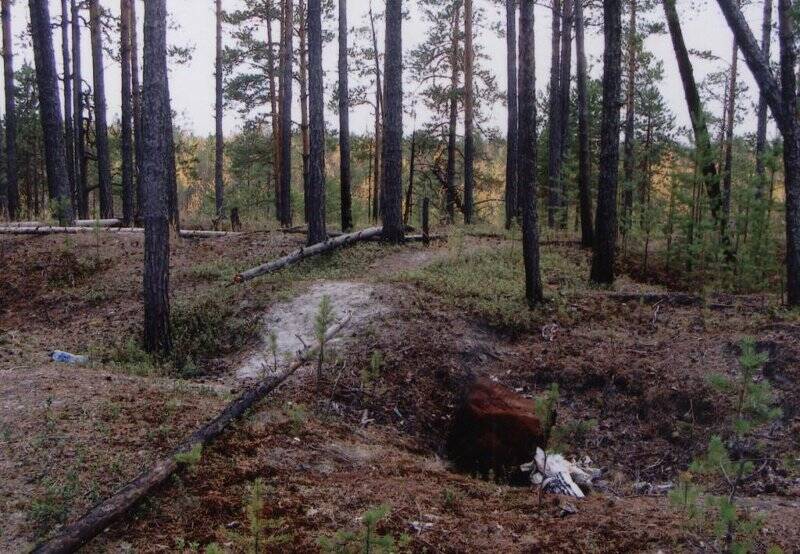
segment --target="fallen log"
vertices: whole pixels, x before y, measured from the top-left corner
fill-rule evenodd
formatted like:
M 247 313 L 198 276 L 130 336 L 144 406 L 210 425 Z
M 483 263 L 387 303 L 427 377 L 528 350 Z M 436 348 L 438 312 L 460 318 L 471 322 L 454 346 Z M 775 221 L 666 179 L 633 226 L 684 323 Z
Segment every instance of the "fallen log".
M 85 220 L 76 220 L 73 226 L 80 227 L 113 227 L 122 225 L 122 220 L 118 219 L 98 219 L 96 220 L 89 219 Z
M 40 554 L 62 554 L 75 552 L 91 540 L 134 507 L 152 491 L 165 483 L 180 466 L 179 457 L 200 447 L 206 446 L 216 438 L 233 422 L 240 418 L 257 402 L 265 398 L 303 366 L 316 357 L 317 348 L 307 347 L 298 353 L 292 365 L 278 376 L 263 381 L 243 393 L 212 420 L 187 438 L 167 457 L 160 460 L 109 498 L 97 505 L 75 522 L 65 527 L 51 539 L 37 546 L 32 552 Z M 330 340 L 340 333 L 350 320 L 349 316 L 330 329 L 326 335 L 326 340 Z
M 379 238 L 382 234 L 382 227 L 372 227 L 357 232 L 339 236 L 317 244 L 297 250 L 286 256 L 237 274 L 234 279 L 234 283 L 242 283 L 263 275 L 271 273 L 310 257 L 316 256 L 355 243 Z
M 0 234 L 21 235 L 38 235 L 90 233 L 95 231 L 113 233 L 121 233 L 144 234 L 144 228 L 113 227 L 102 227 L 80 226 L 67 227 L 47 226 L 32 226 L 28 227 L 18 226 L 0 226 Z M 190 230 L 181 230 L 178 235 L 184 238 L 206 238 L 230 236 L 236 236 L 242 234 L 237 232 Z

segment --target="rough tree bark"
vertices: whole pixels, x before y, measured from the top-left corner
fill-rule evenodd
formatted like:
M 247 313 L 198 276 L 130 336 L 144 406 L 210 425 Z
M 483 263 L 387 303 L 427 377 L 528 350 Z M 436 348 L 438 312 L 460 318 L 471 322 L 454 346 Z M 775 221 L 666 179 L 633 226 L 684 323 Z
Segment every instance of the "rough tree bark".
M 448 222 L 453 223 L 455 218 L 456 162 L 457 140 L 458 105 L 459 71 L 459 25 L 461 4 L 457 2 L 453 14 L 450 56 L 449 62 L 451 66 L 450 88 L 449 92 L 450 96 L 447 156 L 446 179 L 446 207 Z
M 374 120 L 375 134 L 373 158 L 373 172 L 372 195 L 373 200 L 372 211 L 372 220 L 377 223 L 379 212 L 379 200 L 382 182 L 383 128 L 383 112 L 384 104 L 382 78 L 382 71 L 380 67 L 380 60 L 375 22 L 375 18 L 372 9 L 372 4 L 370 3 L 369 15 L 374 56 L 375 70 L 375 101 Z
M 130 4 L 131 52 L 131 79 L 135 158 L 135 172 L 136 206 L 137 214 L 141 213 L 143 204 L 142 195 L 141 168 L 142 146 L 142 135 L 141 122 L 142 112 L 141 107 L 142 93 L 140 83 L 139 56 L 139 47 L 136 4 L 138 0 L 131 0 Z
M 697 151 L 698 163 L 701 168 L 705 188 L 710 200 L 712 215 L 717 221 L 720 215 L 721 199 L 719 176 L 715 162 L 705 115 L 694 76 L 693 69 L 684 38 L 674 0 L 662 0 L 663 5 L 684 90 L 687 106 L 690 114 L 695 140 L 695 146 Z
M 560 102 L 561 98 L 559 81 L 560 77 L 560 56 L 561 34 L 562 6 L 561 0 L 553 0 L 552 7 L 551 56 L 550 81 L 549 89 L 548 128 L 549 137 L 548 142 L 548 227 L 555 227 L 556 212 L 561 204 L 560 193 L 561 138 L 562 134 L 559 128 L 560 122 Z
M 223 81 L 222 56 L 223 52 L 222 27 L 222 9 L 221 0 L 215 0 L 216 28 L 215 86 L 215 201 L 216 217 L 220 219 L 224 218 L 224 148 L 223 125 Z
M 510 229 L 514 221 L 519 215 L 518 190 L 518 180 L 517 176 L 518 164 L 518 101 L 517 78 L 517 38 L 516 15 L 517 0 L 506 0 L 506 34 L 507 56 L 507 100 L 508 114 L 505 203 L 506 219 L 505 223 L 506 229 Z
M 40 118 L 43 132 L 46 169 L 49 188 L 52 192 L 51 200 L 56 201 L 55 211 L 61 224 L 69 224 L 75 219 L 71 204 L 66 162 L 65 138 L 63 132 L 63 125 L 58 88 L 58 81 L 52 37 L 51 23 L 48 3 L 40 0 L 29 0 L 32 34 L 40 107 Z
M 14 70 L 13 37 L 11 23 L 11 0 L 2 0 L 2 20 L 5 104 L 6 111 L 5 116 L 5 136 L 7 209 L 8 216 L 12 221 L 17 218 L 19 210 L 19 196 L 17 174 L 17 152 L 16 145 L 17 123 L 16 114 Z
M 292 227 L 292 213 L 291 180 L 292 176 L 291 157 L 292 122 L 291 118 L 293 77 L 292 68 L 293 50 L 292 46 L 293 38 L 293 0 L 284 0 L 284 13 L 281 27 L 282 33 L 282 42 L 280 66 L 280 135 L 280 172 L 279 221 L 283 227 Z
M 298 7 L 299 70 L 301 120 L 300 127 L 302 147 L 302 166 L 304 210 L 304 221 L 308 224 L 309 216 L 309 166 L 310 148 L 309 125 L 308 45 L 307 34 L 308 30 L 306 0 L 299 0 Z
M 558 166 L 558 172 L 560 184 L 559 197 L 560 203 L 559 207 L 561 211 L 559 224 L 562 229 L 566 229 L 568 216 L 567 195 L 567 182 L 564 176 L 564 167 L 567 155 L 571 89 L 571 58 L 572 30 L 574 23 L 574 5 L 573 0 L 564 0 L 562 10 L 560 69 L 559 83 L 560 91 L 560 97 L 559 101 L 560 111 L 559 115 L 560 119 L 558 127 L 560 133 L 559 144 L 561 151 Z
M 121 14 L 120 23 L 121 89 L 121 141 L 122 175 L 123 225 L 128 226 L 133 225 L 134 215 L 134 158 L 131 69 L 131 4 L 136 0 L 121 0 L 120 7 Z
M 98 0 L 90 0 L 89 4 L 90 12 L 90 27 L 93 73 L 93 85 L 95 128 L 95 139 L 97 155 L 97 166 L 99 182 L 100 214 L 102 218 L 112 218 L 114 213 L 111 183 L 110 154 L 108 138 L 107 113 L 107 105 L 105 89 L 103 44 L 102 43 L 102 29 L 101 8 Z
M 348 70 L 348 37 L 347 0 L 339 0 L 338 37 L 339 119 L 340 180 L 340 198 L 341 228 L 345 232 L 353 228 L 351 183 L 351 170 L 350 165 L 351 157 L 349 115 L 350 104 L 349 99 Z
M 274 190 L 276 218 L 280 219 L 280 161 L 281 153 L 279 144 L 280 136 L 280 125 L 278 109 L 278 98 L 276 82 L 276 74 L 272 25 L 272 12 L 274 5 L 272 1 L 268 2 L 269 14 L 269 18 L 267 22 L 267 41 L 268 45 L 267 54 L 267 72 L 270 100 L 270 117 L 272 132 L 273 166 Z
M 325 165 L 324 88 L 322 62 L 322 11 L 321 0 L 309 0 L 308 5 L 309 89 L 310 129 L 309 174 L 308 195 L 306 202 L 308 209 L 308 246 L 327 240 L 326 220 Z
M 613 283 L 617 225 L 616 205 L 618 181 L 620 115 L 621 65 L 621 0 L 606 0 L 603 5 L 604 33 L 605 48 L 604 53 L 603 85 L 603 100 L 601 129 L 597 211 L 594 252 L 590 279 L 596 283 L 609 284 Z
M 535 77 L 534 0 L 521 0 L 520 8 L 519 97 L 519 163 L 518 176 L 522 202 L 521 208 L 523 224 L 523 249 L 525 270 L 526 296 L 529 306 L 534 307 L 544 300 L 540 270 L 537 203 L 536 196 L 537 155 Z
M 84 105 L 81 45 L 81 28 L 80 3 L 75 0 L 71 0 L 72 53 L 73 75 L 73 101 L 74 105 L 73 112 L 74 118 L 75 170 L 78 201 L 78 213 L 81 218 L 89 218 L 89 197 L 86 167 L 85 133 L 84 122 Z
M 627 77 L 625 97 L 625 104 L 626 114 L 624 130 L 623 185 L 623 205 L 622 232 L 627 234 L 631 227 L 632 221 L 633 204 L 635 183 L 635 152 L 634 148 L 635 132 L 635 95 L 637 60 L 637 0 L 629 0 L 629 15 L 627 39 Z
M 464 0 L 465 31 L 464 58 L 465 91 L 464 95 L 465 117 L 464 160 L 464 216 L 465 224 L 471 224 L 473 219 L 475 178 L 474 177 L 474 105 L 475 101 L 474 94 L 474 59 L 473 0 Z
M 148 0 L 145 5 L 144 18 L 144 53 L 142 143 L 143 147 L 142 180 L 144 191 L 144 203 L 143 218 L 145 227 L 144 296 L 144 347 L 150 353 L 169 353 L 172 348 L 169 299 L 169 266 L 170 248 L 168 198 L 170 191 L 169 165 L 167 158 L 169 154 L 169 142 L 164 121 L 172 117 L 170 107 L 165 101 L 169 96 L 167 73 L 166 21 L 166 0 Z
M 577 72 L 578 131 L 578 146 L 579 172 L 578 176 L 581 228 L 581 244 L 585 247 L 593 247 L 594 239 L 591 190 L 591 174 L 588 95 L 587 85 L 588 77 L 585 49 L 585 23 L 583 15 L 583 0 L 576 0 L 576 38 Z
M 755 150 L 757 183 L 755 193 L 757 199 L 763 198 L 764 192 L 767 186 L 767 178 L 765 164 L 765 160 L 767 137 L 767 116 L 768 106 L 764 95 L 760 93 L 757 114 L 756 151 Z M 772 0 L 764 0 L 761 45 L 762 52 L 766 60 L 770 58 L 772 23 Z
M 65 147 L 67 159 L 66 160 L 73 210 L 77 209 L 77 188 L 75 170 L 74 143 L 74 131 L 72 111 L 73 107 L 72 98 L 72 76 L 70 58 L 70 13 L 68 0 L 61 0 L 61 21 L 62 43 L 63 83 L 64 107 Z
M 403 129 L 403 101 L 402 5 L 402 0 L 387 0 L 386 6 L 385 63 L 384 75 L 385 87 L 385 112 L 384 117 L 385 131 L 383 157 L 384 161 L 384 180 L 381 197 L 381 211 L 383 223 L 383 239 L 394 244 L 404 241 L 405 229 L 402 217 L 402 151 Z

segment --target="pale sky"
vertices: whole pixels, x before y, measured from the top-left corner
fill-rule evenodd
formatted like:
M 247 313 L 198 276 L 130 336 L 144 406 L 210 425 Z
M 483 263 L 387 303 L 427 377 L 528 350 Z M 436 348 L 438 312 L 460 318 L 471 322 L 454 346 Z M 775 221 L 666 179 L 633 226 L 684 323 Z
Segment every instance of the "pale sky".
M 180 115 L 179 124 L 201 134 L 213 133 L 214 77 L 214 21 L 213 0 L 168 0 L 167 5 L 173 19 L 181 28 L 169 30 L 168 42 L 195 48 L 190 65 L 172 68 L 171 85 L 173 107 Z M 689 49 L 710 51 L 724 60 L 720 62 L 694 61 L 696 78 L 699 82 L 709 71 L 717 71 L 730 60 L 732 36 L 714 0 L 678 0 L 686 42 Z M 665 80 L 661 91 L 682 126 L 689 124 L 682 88 L 669 37 L 665 34 L 648 38 L 646 47 L 665 63 Z M 551 10 L 541 6 L 536 6 L 537 89 L 544 90 L 549 71 Z M 505 90 L 505 39 L 498 37 L 488 23 L 478 39 L 490 59 L 489 66 L 496 76 L 500 88 Z M 406 9 L 411 13 L 403 27 L 404 51 L 408 51 L 425 39 L 426 27 L 413 0 L 406 0 Z M 106 57 L 106 87 L 111 120 L 118 118 L 120 81 L 118 64 Z M 600 77 L 603 41 L 596 28 L 588 29 L 587 50 L 594 75 Z M 325 46 L 326 95 L 336 80 L 337 45 L 334 41 Z M 348 0 L 350 26 L 361 25 L 368 10 L 369 0 Z M 18 0 L 14 8 L 14 33 L 17 38 L 28 23 L 27 2 Z M 477 9 L 484 9 L 491 23 L 504 20 L 504 14 L 494 0 L 473 0 Z M 756 2 L 745 9 L 745 15 L 754 33 L 760 37 L 762 3 Z M 368 108 L 355 108 L 352 113 L 351 130 L 360 132 L 368 127 L 371 116 Z M 750 103 L 757 101 L 757 88 L 740 54 L 741 79 L 748 83 Z M 506 111 L 501 103 L 491 109 L 490 124 L 502 130 L 505 126 Z M 88 31 L 83 33 L 84 77 L 91 80 Z M 242 125 L 237 113 L 226 113 L 225 124 L 226 133 L 233 132 Z M 21 57 L 32 61 L 32 53 L 18 39 L 16 68 L 21 65 Z M 101 1 L 102 5 L 118 14 L 120 3 L 116 0 Z M 646 18 L 663 21 L 663 9 L 658 5 Z M 736 132 L 752 132 L 755 126 L 753 115 Z M 55 29 L 54 34 L 57 62 L 60 66 L 60 30 Z M 325 123 L 332 129 L 338 126 L 337 115 L 328 112 Z M 51 0 L 51 15 L 55 20 L 60 14 L 60 1 Z M 233 9 L 245 0 L 223 0 L 223 9 Z M 140 1 L 138 13 L 140 26 L 144 8 Z M 382 9 L 381 0 L 374 0 L 376 7 Z M 719 113 L 719 104 L 708 107 Z M 415 86 L 409 82 L 405 90 L 412 90 Z M 335 28 L 336 21 L 326 23 Z M 424 120 L 426 114 L 420 113 L 420 120 Z

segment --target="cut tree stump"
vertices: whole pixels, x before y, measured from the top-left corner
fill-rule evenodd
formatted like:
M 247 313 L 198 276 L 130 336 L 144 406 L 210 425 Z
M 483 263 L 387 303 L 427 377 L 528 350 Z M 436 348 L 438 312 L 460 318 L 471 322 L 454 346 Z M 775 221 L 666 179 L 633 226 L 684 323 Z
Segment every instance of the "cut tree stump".
M 180 455 L 209 444 L 223 432 L 231 423 L 240 418 L 257 402 L 265 398 L 303 366 L 316 357 L 316 348 L 307 347 L 298 353 L 293 364 L 281 374 L 268 380 L 263 381 L 243 393 L 212 420 L 196 431 L 175 448 L 169 457 L 160 460 L 109 498 L 97 505 L 77 521 L 65 527 L 51 539 L 37 546 L 32 552 L 42 554 L 58 554 L 71 553 L 76 551 L 129 511 L 155 489 L 164 484 L 180 465 L 177 460 Z M 326 340 L 332 340 L 349 322 L 349 316 L 330 329 L 326 335 Z

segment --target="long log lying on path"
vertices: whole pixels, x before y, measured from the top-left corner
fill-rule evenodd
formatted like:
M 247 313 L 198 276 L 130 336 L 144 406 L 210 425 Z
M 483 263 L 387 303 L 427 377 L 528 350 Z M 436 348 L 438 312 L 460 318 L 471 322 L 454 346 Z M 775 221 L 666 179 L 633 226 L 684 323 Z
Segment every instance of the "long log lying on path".
M 309 247 L 299 249 L 286 256 L 238 274 L 234 279 L 234 283 L 242 283 L 263 275 L 271 273 L 307 258 L 319 255 L 355 243 L 379 238 L 382 233 L 382 227 L 372 227 L 357 232 L 339 236 Z
M 0 234 L 21 235 L 38 235 L 90 233 L 95 231 L 124 234 L 128 233 L 133 234 L 144 234 L 144 228 L 76 226 L 72 227 L 40 226 L 23 227 L 15 226 L 0 226 Z M 180 230 L 179 235 L 184 238 L 207 238 L 231 236 L 236 236 L 242 234 L 237 232 L 213 231 L 191 230 Z
M 298 353 L 292 365 L 278 376 L 261 382 L 243 393 L 212 420 L 183 441 L 169 456 L 160 460 L 109 498 L 97 505 L 77 521 L 65 527 L 55 536 L 48 541 L 37 546 L 32 552 L 39 554 L 62 554 L 75 552 L 124 515 L 148 495 L 151 491 L 164 484 L 179 467 L 178 457 L 200 447 L 206 446 L 216 438 L 233 422 L 240 418 L 256 403 L 263 399 L 294 374 L 297 370 L 316 357 L 316 348 L 307 347 Z M 349 316 L 330 329 L 326 335 L 326 340 L 330 340 L 340 333 L 350 320 Z
M 118 219 L 98 219 L 96 220 L 89 219 L 85 220 L 76 220 L 73 226 L 82 227 L 113 227 L 122 225 L 122 220 Z

